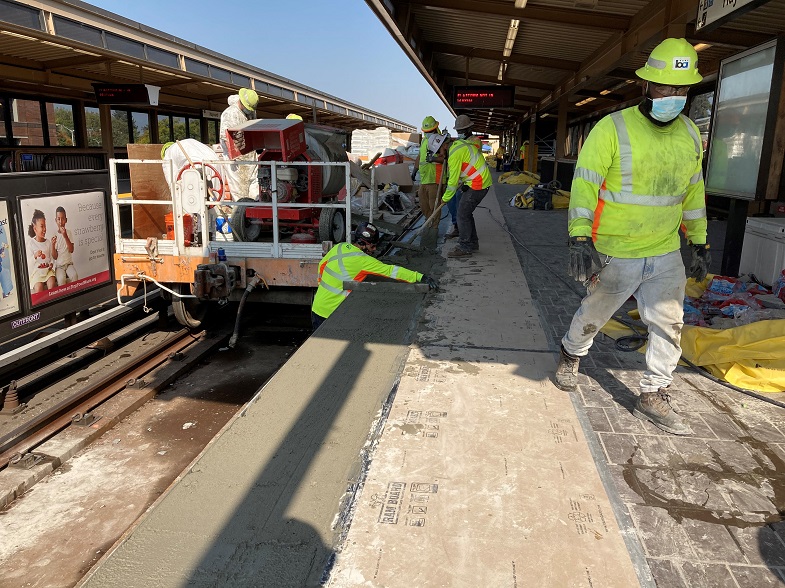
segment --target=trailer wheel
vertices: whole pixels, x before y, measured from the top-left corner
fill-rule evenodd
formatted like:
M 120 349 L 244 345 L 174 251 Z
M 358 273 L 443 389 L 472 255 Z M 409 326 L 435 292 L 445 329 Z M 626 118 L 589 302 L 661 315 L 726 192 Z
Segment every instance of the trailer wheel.
M 177 296 L 172 296 L 172 306 L 175 317 L 179 324 L 190 329 L 196 329 L 201 326 L 207 312 L 208 304 L 193 298 L 181 298 Z M 171 285 L 173 290 L 181 294 L 192 294 L 192 290 L 190 284 L 179 283 Z
M 245 216 L 245 211 L 246 207 L 242 206 L 234 206 L 230 220 L 230 224 L 234 240 L 244 242 L 252 242 L 258 240 L 261 234 L 262 230 L 261 224 L 256 224 L 249 221 Z M 257 202 L 251 198 L 246 197 L 238 200 L 237 202 Z
M 331 241 L 335 243 L 346 241 L 346 225 L 345 210 L 334 208 L 322 208 L 319 221 L 319 241 Z

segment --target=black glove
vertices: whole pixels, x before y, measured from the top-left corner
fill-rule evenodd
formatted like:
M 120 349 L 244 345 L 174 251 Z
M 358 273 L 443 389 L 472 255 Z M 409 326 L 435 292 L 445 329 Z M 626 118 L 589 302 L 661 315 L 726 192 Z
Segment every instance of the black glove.
M 593 241 L 591 237 L 580 236 L 578 237 L 570 237 L 569 242 L 569 258 L 568 275 L 580 282 L 585 282 L 602 269 L 602 266 L 599 254 L 595 249 Z
M 692 250 L 692 256 L 689 276 L 700 282 L 705 279 L 712 259 L 708 244 L 704 244 L 698 245 L 690 243 Z
M 415 178 L 417 174 L 417 170 L 413 170 L 411 174 L 411 179 L 413 183 L 415 182 Z
M 429 286 L 429 290 L 437 290 L 439 286 L 437 281 L 431 277 L 427 276 L 428 275 L 423 275 L 420 281 L 420 283 L 425 283 Z

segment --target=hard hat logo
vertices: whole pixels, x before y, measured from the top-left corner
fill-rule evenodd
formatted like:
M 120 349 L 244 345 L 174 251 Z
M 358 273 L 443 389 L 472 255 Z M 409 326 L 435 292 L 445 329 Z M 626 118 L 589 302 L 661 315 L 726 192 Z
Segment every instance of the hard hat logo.
M 676 57 L 673 61 L 673 69 L 678 70 L 689 70 L 691 62 L 690 58 L 686 57 Z

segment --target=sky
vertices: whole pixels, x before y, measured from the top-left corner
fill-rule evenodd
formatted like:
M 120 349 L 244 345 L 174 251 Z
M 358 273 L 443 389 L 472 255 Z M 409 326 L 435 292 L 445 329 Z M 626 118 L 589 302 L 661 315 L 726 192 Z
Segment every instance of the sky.
M 286 78 L 419 128 L 424 117 L 431 114 L 440 122 L 442 128 L 452 129 L 455 119 L 382 24 L 363 0 L 257 0 L 242 2 L 195 0 L 184 2 L 153 0 L 87 0 L 90 4 Z

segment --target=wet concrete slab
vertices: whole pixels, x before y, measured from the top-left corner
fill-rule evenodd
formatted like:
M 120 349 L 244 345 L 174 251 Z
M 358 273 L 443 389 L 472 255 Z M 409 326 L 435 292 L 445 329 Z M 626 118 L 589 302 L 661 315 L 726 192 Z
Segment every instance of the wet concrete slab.
M 424 294 L 403 293 L 353 293 L 331 318 L 320 327 L 260 391 L 250 405 L 228 425 L 220 435 L 86 579 L 83 586 L 214 586 L 297 587 L 318 585 L 342 530 L 339 514 L 360 478 L 363 448 L 400 373 L 414 331 L 415 319 Z

